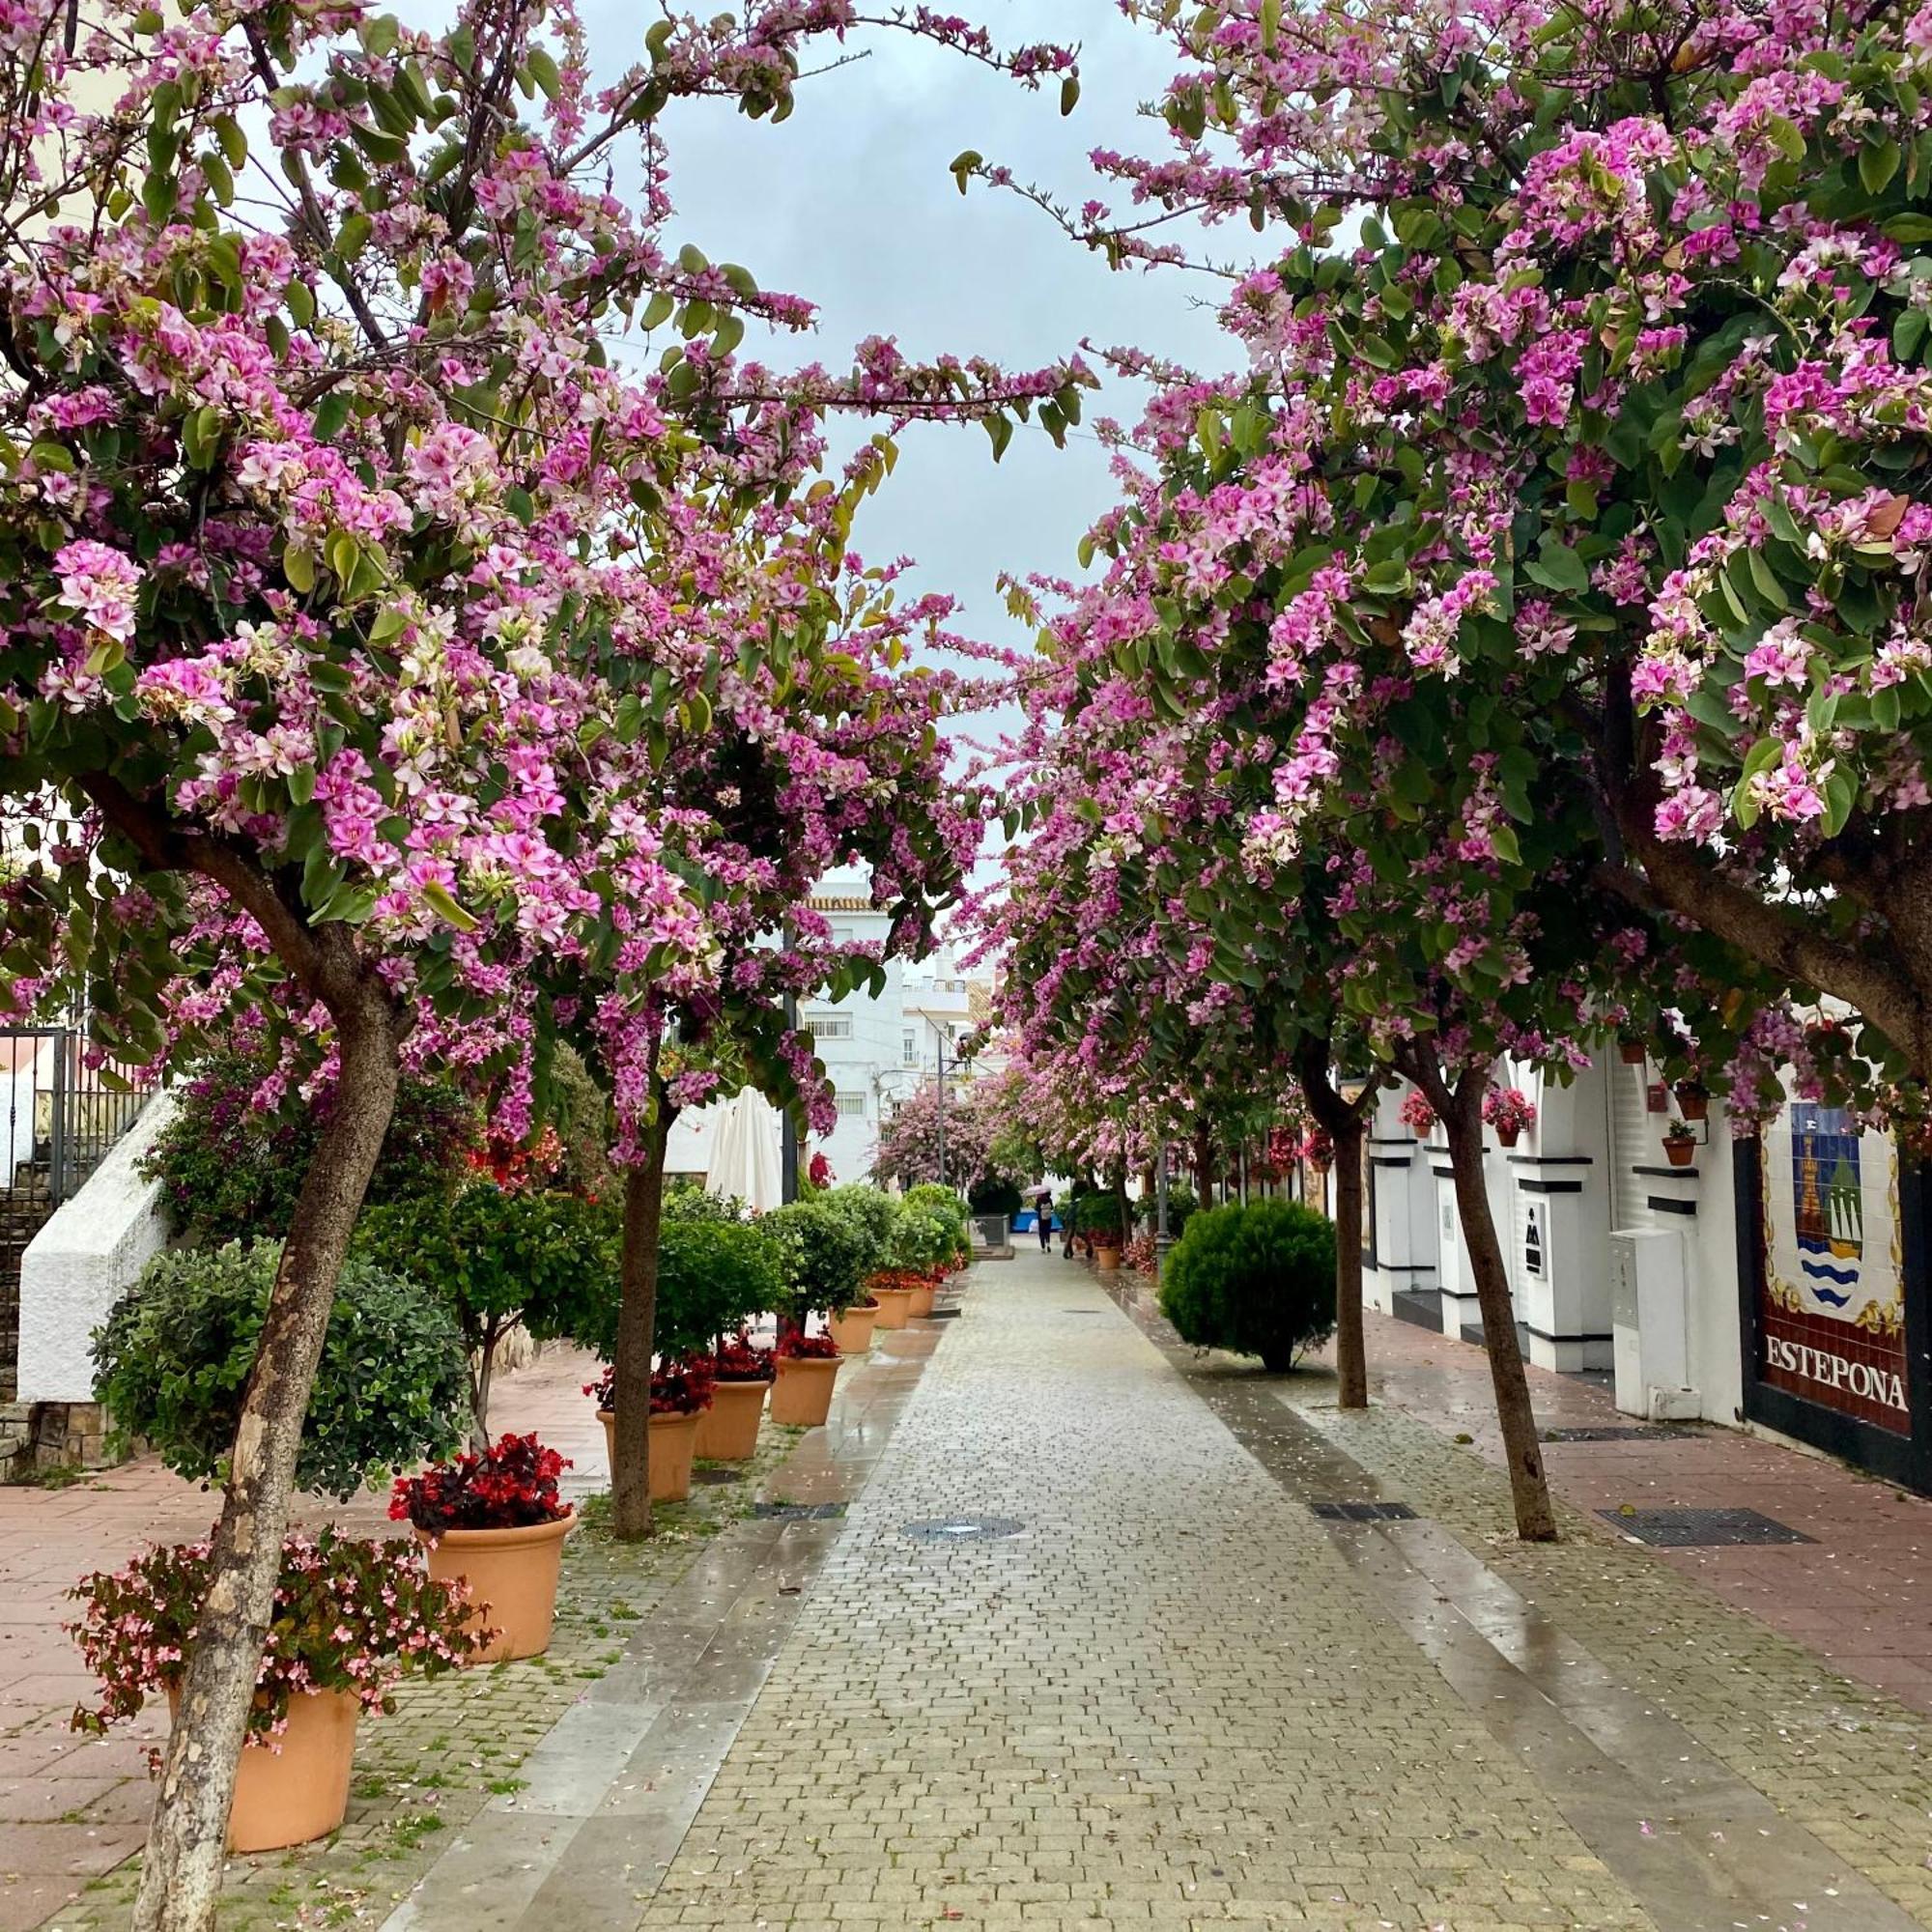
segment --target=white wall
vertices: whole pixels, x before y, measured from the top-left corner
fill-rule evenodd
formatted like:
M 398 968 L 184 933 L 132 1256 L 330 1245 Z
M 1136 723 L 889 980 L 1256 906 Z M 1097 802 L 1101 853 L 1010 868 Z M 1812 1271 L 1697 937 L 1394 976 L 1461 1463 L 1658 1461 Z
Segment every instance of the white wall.
M 92 1402 L 94 1376 L 89 1338 L 147 1262 L 167 1244 L 159 1182 L 141 1179 L 135 1166 L 176 1109 L 173 1095 L 164 1093 L 153 1099 L 77 1194 L 55 1212 L 25 1250 L 21 1263 L 18 1399 L 22 1402 Z

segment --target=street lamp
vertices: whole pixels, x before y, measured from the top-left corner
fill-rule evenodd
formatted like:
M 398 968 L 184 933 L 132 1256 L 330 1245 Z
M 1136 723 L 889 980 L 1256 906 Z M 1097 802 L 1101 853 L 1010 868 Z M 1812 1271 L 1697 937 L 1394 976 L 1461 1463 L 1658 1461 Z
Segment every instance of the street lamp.
M 946 1184 L 946 1157 L 945 1135 L 946 1104 L 946 1081 L 949 1070 L 955 1070 L 964 1064 L 960 1059 L 947 1055 L 947 1035 L 943 1027 L 927 1014 L 923 1016 L 936 1034 L 935 1060 L 937 1079 L 937 1134 L 938 1179 L 941 1185 Z

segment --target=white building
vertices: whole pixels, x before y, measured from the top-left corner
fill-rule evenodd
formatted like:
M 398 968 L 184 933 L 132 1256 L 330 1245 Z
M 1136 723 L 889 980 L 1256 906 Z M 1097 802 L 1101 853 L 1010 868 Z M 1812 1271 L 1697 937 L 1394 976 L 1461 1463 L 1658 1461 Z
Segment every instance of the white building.
M 869 1174 L 882 1123 L 898 1104 L 935 1077 L 943 1048 L 951 1081 L 971 1078 L 974 1070 L 952 1065 L 959 1043 L 985 1015 L 990 984 L 961 973 L 950 949 L 942 949 L 932 959 L 915 964 L 889 960 L 884 990 L 875 996 L 861 991 L 838 1002 L 808 1001 L 799 1013 L 834 1086 L 838 1119 L 832 1134 L 809 1138 L 804 1160 L 822 1152 L 838 1182 L 863 1179 Z M 839 941 L 885 945 L 890 923 L 887 915 L 871 906 L 866 877 L 856 869 L 831 874 L 810 902 Z M 703 1107 L 680 1117 L 672 1131 L 666 1163 L 670 1177 L 702 1179 L 708 1169 L 718 1109 Z

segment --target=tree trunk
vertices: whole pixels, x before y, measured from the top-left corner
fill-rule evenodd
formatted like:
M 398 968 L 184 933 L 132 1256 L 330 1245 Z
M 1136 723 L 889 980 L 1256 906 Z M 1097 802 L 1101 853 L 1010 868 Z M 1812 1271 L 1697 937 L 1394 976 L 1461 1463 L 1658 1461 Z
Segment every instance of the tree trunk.
M 1355 1108 L 1344 1106 L 1336 1126 L 1329 1131 L 1335 1147 L 1337 1318 L 1336 1348 L 1339 1408 L 1365 1408 L 1368 1405 L 1363 1307 L 1363 1206 L 1362 1158 L 1367 1125 Z
M 1528 1542 L 1554 1542 L 1557 1535 L 1508 1283 L 1506 1267 L 1490 1207 L 1483 1162 L 1481 1104 L 1488 1083 L 1488 1069 L 1465 1069 L 1452 1091 L 1440 1077 L 1422 1083 L 1443 1122 L 1451 1158 L 1458 1212 L 1474 1277 L 1519 1536 Z
M 1194 1148 L 1195 1183 L 1199 1206 L 1204 1210 L 1213 1206 L 1212 1191 L 1213 1178 L 1211 1130 L 1204 1123 L 1196 1128 Z
M 613 1367 L 615 1372 L 614 1465 L 612 1469 L 612 1535 L 620 1541 L 638 1541 L 651 1536 L 653 1527 L 649 1492 L 649 1418 L 664 1181 L 664 1161 L 671 1124 L 669 1111 L 661 1101 L 657 1119 L 642 1134 L 644 1160 L 626 1174 L 621 1268 L 621 1295 Z
M 337 1013 L 339 1074 L 330 1109 L 298 1195 L 242 1404 L 213 1545 L 209 1591 L 186 1658 L 180 1710 L 167 1742 L 133 1915 L 134 1932 L 209 1932 L 214 1923 L 230 1808 L 265 1638 L 270 1628 L 302 1429 L 343 1260 L 393 1112 L 398 1065 L 396 1027 L 382 996 L 365 990 L 355 1010 Z
M 489 1442 L 488 1410 L 494 1373 L 495 1352 L 503 1335 L 497 1320 L 494 1316 L 486 1325 L 471 1373 L 472 1411 L 470 1434 L 471 1448 L 479 1452 L 487 1449 Z
M 1363 1240 L 1363 1156 L 1377 1083 L 1371 1080 L 1351 1104 L 1334 1085 L 1331 1071 L 1332 1040 L 1307 1034 L 1295 1054 L 1296 1077 L 1313 1115 L 1334 1144 L 1337 1305 L 1336 1338 L 1339 1408 L 1362 1408 L 1368 1406 L 1362 1293 Z

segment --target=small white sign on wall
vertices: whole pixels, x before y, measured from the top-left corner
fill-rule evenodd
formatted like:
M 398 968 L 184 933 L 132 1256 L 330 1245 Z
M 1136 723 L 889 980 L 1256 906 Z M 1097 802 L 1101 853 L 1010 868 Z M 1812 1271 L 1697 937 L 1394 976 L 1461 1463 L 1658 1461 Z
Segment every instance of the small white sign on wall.
M 1540 1278 L 1544 1276 L 1546 1253 L 1541 1205 L 1532 1204 L 1525 1207 L 1525 1214 L 1522 1257 L 1524 1269 L 1528 1275 Z

